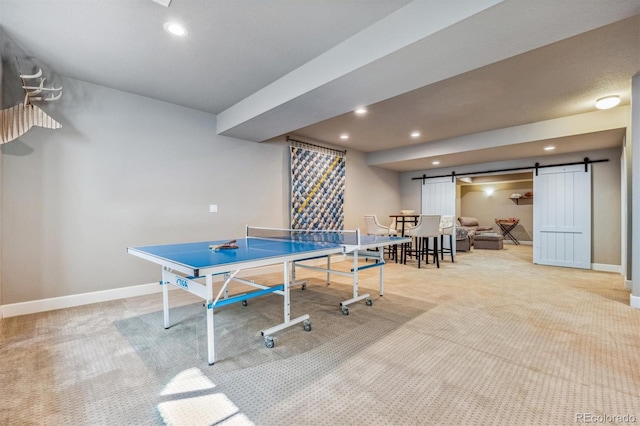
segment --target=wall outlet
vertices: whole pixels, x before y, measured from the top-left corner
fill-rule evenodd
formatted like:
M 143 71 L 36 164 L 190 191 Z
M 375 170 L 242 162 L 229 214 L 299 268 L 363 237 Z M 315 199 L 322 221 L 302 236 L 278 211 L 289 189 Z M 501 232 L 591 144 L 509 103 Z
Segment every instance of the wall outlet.
M 215 204 L 211 204 L 209 207 L 209 211 L 210 213 L 214 213 L 218 212 L 218 206 Z

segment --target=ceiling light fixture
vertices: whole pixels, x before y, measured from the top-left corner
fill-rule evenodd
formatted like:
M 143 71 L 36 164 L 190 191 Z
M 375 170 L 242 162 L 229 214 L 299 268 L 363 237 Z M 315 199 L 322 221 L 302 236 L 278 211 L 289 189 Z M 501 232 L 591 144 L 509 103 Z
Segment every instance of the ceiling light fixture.
M 340 139 L 345 140 L 346 140 L 350 137 L 349 136 L 348 134 L 341 134 L 340 137 Z
M 420 136 L 422 134 L 418 131 L 414 131 L 411 133 L 411 137 L 416 138 Z
M 175 22 L 166 22 L 164 25 L 164 29 L 168 32 L 176 36 L 183 37 L 185 37 L 188 33 L 186 29 L 182 25 Z
M 358 107 L 354 112 L 359 115 L 362 115 L 367 113 L 367 109 L 363 107 Z
M 555 146 L 547 146 L 543 148 L 545 149 L 543 150 L 547 151 L 551 151 L 555 149 Z
M 596 108 L 601 109 L 608 109 L 612 108 L 616 106 L 620 103 L 620 97 L 617 95 L 612 95 L 614 96 L 609 96 L 598 99 L 595 104 Z

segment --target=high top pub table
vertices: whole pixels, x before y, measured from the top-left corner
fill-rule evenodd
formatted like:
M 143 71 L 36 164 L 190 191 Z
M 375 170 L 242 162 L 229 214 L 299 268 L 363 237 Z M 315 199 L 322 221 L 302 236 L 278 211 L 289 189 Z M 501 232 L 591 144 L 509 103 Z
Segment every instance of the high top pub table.
M 396 223 L 401 224 L 401 235 L 399 236 L 404 236 L 405 232 L 405 224 L 408 223 L 412 225 L 416 226 L 419 220 L 420 215 L 416 214 L 394 214 L 388 216 L 395 219 Z
M 519 224 L 519 219 L 496 219 L 495 222 L 499 227 L 502 232 L 504 238 L 508 238 L 516 245 L 520 244 L 516 237 L 511 234 L 511 231 Z

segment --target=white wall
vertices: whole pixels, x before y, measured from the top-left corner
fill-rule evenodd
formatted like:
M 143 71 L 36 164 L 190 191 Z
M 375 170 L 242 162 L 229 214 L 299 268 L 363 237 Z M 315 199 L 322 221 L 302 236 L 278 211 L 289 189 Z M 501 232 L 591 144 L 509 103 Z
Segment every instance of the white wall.
M 288 147 L 282 144 L 258 144 L 216 135 L 216 116 L 70 79 L 63 79 L 65 92 L 62 99 L 48 109 L 49 114 L 63 124 L 60 130 L 33 129 L 20 139 L 3 147 L 2 180 L 2 305 L 117 288 L 159 281 L 160 268 L 126 253 L 129 246 L 236 237 L 243 234 L 245 224 L 285 227 L 289 225 L 289 186 Z M 367 211 L 392 212 L 399 208 L 398 174 L 366 167 L 363 154 L 354 151 L 347 154 L 347 185 L 345 197 L 346 227 L 359 226 L 361 216 Z M 220 213 L 208 213 L 208 205 L 216 203 Z

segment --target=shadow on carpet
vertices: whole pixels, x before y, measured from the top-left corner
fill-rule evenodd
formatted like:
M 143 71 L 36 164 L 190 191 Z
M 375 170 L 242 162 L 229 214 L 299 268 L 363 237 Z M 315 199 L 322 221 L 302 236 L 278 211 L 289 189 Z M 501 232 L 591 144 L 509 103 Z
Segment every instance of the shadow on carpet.
M 266 348 L 260 331 L 283 322 L 283 298 L 275 294 L 250 300 L 247 307 L 237 304 L 215 310 L 215 325 L 216 363 L 210 367 L 207 362 L 207 347 L 205 309 L 201 303 L 172 308 L 170 314 L 172 327 L 164 330 L 162 311 L 117 321 L 114 325 L 128 341 L 146 367 L 155 374 L 161 385 L 169 387 L 180 377 L 197 372 L 198 379 L 215 383 L 215 390 L 188 391 L 180 396 L 163 397 L 166 391 L 158 392 L 157 406 L 164 423 L 202 423 L 191 417 L 170 421 L 167 413 L 202 413 L 203 409 L 213 410 L 217 414 L 205 413 L 206 423 L 211 424 L 211 417 L 219 418 L 220 407 L 195 402 L 223 395 L 228 404 L 234 407 L 232 412 L 246 415 L 253 420 L 260 419 L 279 402 L 336 370 L 344 363 L 436 305 L 394 295 L 382 297 L 372 294 L 373 306 L 366 306 L 363 300 L 350 306 L 350 315 L 346 316 L 341 313 L 339 303 L 351 297 L 352 287 L 334 283 L 329 287 L 319 281 L 310 280 L 305 291 L 296 286 L 291 292 L 291 318 L 309 313 L 313 329 L 308 332 L 299 324 L 273 334 L 275 348 Z M 181 404 L 181 410 L 168 410 L 169 404 Z
M 305 332 L 301 323 L 273 334 L 275 347 L 270 349 L 265 346 L 261 331 L 283 322 L 283 297 L 274 294 L 250 300 L 247 306 L 236 304 L 215 310 L 215 347 L 216 363 L 209 368 L 207 361 L 207 346 L 205 308 L 201 302 L 170 309 L 171 328 L 164 330 L 162 309 L 153 313 L 117 321 L 113 323 L 148 367 L 159 372 L 172 368 L 183 369 L 185 365 L 204 367 L 226 372 L 258 365 L 306 353 L 348 333 L 357 334 L 362 345 L 378 340 L 385 333 L 430 309 L 435 305 L 417 301 L 399 296 L 388 296 L 382 297 L 372 294 L 373 306 L 366 306 L 363 300 L 349 306 L 351 315 L 346 316 L 341 313 L 339 303 L 351 296 L 352 287 L 333 283 L 329 286 L 310 280 L 305 290 L 295 286 L 291 291 L 291 319 L 309 313 L 313 330 Z

